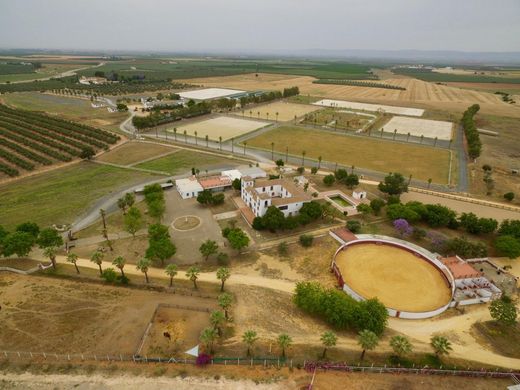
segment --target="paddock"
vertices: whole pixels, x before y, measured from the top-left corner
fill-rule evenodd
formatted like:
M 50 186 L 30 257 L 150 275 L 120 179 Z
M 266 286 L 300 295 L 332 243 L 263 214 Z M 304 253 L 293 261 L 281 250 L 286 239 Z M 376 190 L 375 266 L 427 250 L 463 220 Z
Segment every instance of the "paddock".
M 323 99 L 312 104 L 320 106 L 338 108 L 343 108 L 366 111 L 370 111 L 374 112 L 381 111 L 392 114 L 405 115 L 419 117 L 423 115 L 424 111 L 423 109 L 419 109 L 406 107 L 392 106 L 376 104 L 372 104 L 355 102 L 338 100 Z
M 422 136 L 428 138 L 449 141 L 452 139 L 453 127 L 453 123 L 445 121 L 440 121 L 405 117 L 401 116 L 394 116 L 391 120 L 382 127 L 384 132 L 402 134 L 410 134 L 411 136 L 420 137 Z

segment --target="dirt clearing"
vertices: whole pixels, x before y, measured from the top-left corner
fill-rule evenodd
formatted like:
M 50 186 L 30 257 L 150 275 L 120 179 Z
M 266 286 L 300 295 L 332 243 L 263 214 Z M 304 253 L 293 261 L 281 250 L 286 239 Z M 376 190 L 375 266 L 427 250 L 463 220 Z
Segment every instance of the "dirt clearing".
M 408 134 L 419 137 L 423 136 L 427 138 L 435 138 L 448 141 L 452 139 L 453 127 L 453 123 L 444 121 L 439 121 L 396 116 L 383 126 L 385 132 L 391 133 L 395 131 L 399 134 Z
M 324 99 L 312 104 L 326 107 L 345 108 L 353 109 L 358 110 L 371 111 L 375 112 L 380 111 L 395 114 L 414 116 L 422 116 L 425 110 L 404 107 L 400 107 L 380 105 L 368 104 L 355 102 L 336 100 Z
M 299 117 L 311 112 L 316 111 L 318 108 L 314 106 L 310 105 L 282 102 L 272 103 L 255 107 L 245 111 L 245 115 L 255 118 L 267 119 L 283 121 L 287 121 L 294 120 L 295 117 Z
M 197 132 L 197 137 L 204 139 L 206 135 L 212 140 L 218 141 L 221 136 L 223 141 L 246 134 L 272 124 L 270 122 L 266 122 L 254 120 L 241 119 L 233 117 L 223 116 L 218 117 L 199 122 L 197 122 L 184 126 L 179 127 L 177 131 L 177 135 L 183 135 L 185 130 L 188 136 L 195 136 L 195 132 Z M 168 129 L 167 132 L 173 132 L 173 129 Z
M 134 142 L 128 142 L 100 156 L 97 160 L 122 165 L 129 165 L 170 152 L 176 151 L 178 149 L 170 146 L 150 143 Z

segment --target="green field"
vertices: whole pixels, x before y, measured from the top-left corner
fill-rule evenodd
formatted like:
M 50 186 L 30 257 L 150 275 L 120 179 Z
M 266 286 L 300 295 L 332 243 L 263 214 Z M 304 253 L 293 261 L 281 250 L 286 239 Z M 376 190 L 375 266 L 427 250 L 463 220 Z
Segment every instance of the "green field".
M 306 151 L 306 158 L 317 159 L 321 155 L 324 161 L 336 162 L 345 166 L 354 166 L 382 172 L 399 172 L 406 176 L 411 174 L 414 178 L 426 181 L 431 177 L 434 183 L 447 184 L 450 154 L 447 150 L 417 145 L 387 141 L 361 136 L 350 136 L 293 126 L 283 126 L 247 140 L 248 147 L 254 147 L 271 150 L 271 143 L 274 142 L 274 149 L 283 154 L 289 147 L 289 153 L 296 156 L 300 156 L 302 151 Z
M 393 73 L 407 76 L 430 82 L 456 82 L 479 83 L 499 83 L 520 84 L 520 77 L 507 77 L 484 75 L 479 74 L 471 75 L 463 75 L 434 72 L 427 69 L 422 70 L 416 69 L 399 68 L 391 70 Z
M 46 227 L 53 224 L 70 223 L 90 206 L 96 200 L 119 189 L 149 180 L 153 180 L 155 176 L 149 174 L 87 162 L 81 162 L 71 166 L 25 178 L 0 186 L 0 205 L 9 205 L 9 207 L 2 207 L 2 216 L 0 224 L 9 229 L 14 228 L 17 224 L 27 221 L 32 221 Z
M 325 108 L 305 115 L 303 123 L 311 125 L 323 126 L 327 126 L 334 129 L 338 129 L 353 131 L 361 129 L 368 125 L 370 121 L 376 120 L 375 116 L 358 115 L 354 113 L 342 112 L 347 110 L 337 110 L 330 108 Z
M 34 67 L 29 65 L 11 64 L 0 64 L 0 83 L 11 82 L 35 80 L 36 79 L 44 78 L 56 75 L 71 69 L 76 69 L 82 67 L 74 64 L 44 64 L 41 68 L 36 71 Z
M 220 166 L 224 165 L 233 166 L 239 165 L 238 161 L 210 154 L 204 154 L 186 150 L 181 150 L 179 151 L 167 156 L 136 165 L 136 167 L 158 171 L 167 172 L 172 175 L 180 173 L 184 170 L 190 170 L 193 166 L 202 172 L 206 169 L 210 169 L 214 166 Z

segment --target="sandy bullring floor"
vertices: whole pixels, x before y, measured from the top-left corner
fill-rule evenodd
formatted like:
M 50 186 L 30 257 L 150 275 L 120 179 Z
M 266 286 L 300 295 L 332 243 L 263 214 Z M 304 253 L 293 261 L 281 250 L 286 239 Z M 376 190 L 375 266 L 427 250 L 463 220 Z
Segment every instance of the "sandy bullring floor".
M 401 311 L 416 312 L 431 311 L 443 306 L 451 300 L 451 291 L 439 271 L 431 264 L 409 252 L 392 246 L 367 243 L 351 246 L 337 255 L 336 262 L 346 284 L 366 299 L 376 297 L 387 307 Z

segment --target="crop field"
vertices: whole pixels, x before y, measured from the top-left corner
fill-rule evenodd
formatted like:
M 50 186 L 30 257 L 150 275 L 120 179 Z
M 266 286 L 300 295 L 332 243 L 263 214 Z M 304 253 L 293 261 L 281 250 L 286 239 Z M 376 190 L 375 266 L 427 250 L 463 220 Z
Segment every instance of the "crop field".
M 227 116 L 222 116 L 178 127 L 177 133 L 177 137 L 183 136 L 185 130 L 188 136 L 195 136 L 202 139 L 207 135 L 210 140 L 218 141 L 221 136 L 223 141 L 225 141 L 248 133 L 270 125 L 272 123 L 260 121 L 244 119 Z M 172 134 L 173 129 L 166 130 Z
M 0 185 L 0 205 L 9 205 L 8 209 L 2 206 L 2 217 L 1 224 L 8 229 L 13 229 L 16 225 L 31 220 L 45 227 L 54 224 L 71 223 L 95 201 L 111 192 L 157 178 L 153 175 L 84 161 L 73 165 L 17 180 L 8 184 Z
M 135 164 L 144 160 L 153 158 L 154 157 L 179 150 L 176 148 L 168 145 L 164 145 L 142 142 L 127 142 L 98 157 L 97 160 L 126 166 Z
M 326 161 L 335 162 L 347 166 L 354 166 L 382 172 L 399 172 L 406 176 L 411 174 L 414 178 L 425 180 L 432 178 L 433 182 L 444 184 L 448 182 L 449 158 L 449 151 L 422 146 L 398 143 L 359 136 L 350 136 L 292 126 L 283 126 L 262 134 L 247 141 L 248 146 L 270 150 L 272 141 L 274 144 L 274 150 L 284 154 L 287 146 L 291 155 L 301 155 L 302 151 L 306 151 L 307 158 L 317 159 L 320 155 Z
M 419 137 L 423 136 L 427 138 L 436 138 L 440 140 L 451 140 L 453 131 L 453 123 L 444 121 L 439 121 L 405 117 L 395 116 L 383 126 L 385 132 L 389 132 L 391 133 L 395 131 L 399 134 L 408 134 Z
M 41 111 L 51 115 L 55 115 L 67 119 L 88 125 L 101 128 L 112 131 L 119 131 L 119 124 L 128 117 L 128 114 L 119 112 L 111 113 L 105 108 L 92 108 L 89 100 L 84 99 L 60 96 L 49 94 L 44 94 L 37 92 L 23 92 L 3 95 L 1 98 L 6 104 L 12 107 L 34 111 Z
M 117 142 L 119 137 L 106 131 L 32 112 L 12 109 L 0 104 L 0 172 L 5 175 L 14 177 L 25 171 L 32 171 L 44 166 L 71 161 L 80 157 L 84 150 L 91 148 L 95 151 L 108 148 L 109 145 Z
M 376 119 L 376 115 L 345 110 L 339 110 L 327 108 L 305 115 L 303 123 L 311 125 L 317 125 L 321 126 L 324 125 L 331 128 L 352 131 L 362 130 Z
M 323 99 L 312 104 L 325 107 L 344 108 L 367 111 L 375 112 L 379 111 L 383 111 L 388 113 L 405 115 L 414 116 L 422 116 L 424 110 L 404 107 L 400 107 L 380 105 L 361 103 L 346 101 L 326 99 Z
M 460 70 L 453 70 L 449 72 L 440 70 L 434 71 L 427 69 L 417 69 L 399 68 L 393 70 L 394 73 L 411 77 L 430 82 L 465 82 L 488 83 L 513 83 L 520 84 L 520 72 L 505 71 L 503 72 L 496 71 Z
M 477 103 L 481 106 L 481 112 L 494 115 L 500 115 L 520 118 L 520 101 L 515 104 L 508 104 L 502 101 L 500 96 L 488 92 L 457 88 L 423 81 L 411 78 L 393 78 L 385 79 L 385 83 L 406 88 L 406 91 L 341 85 L 314 84 L 314 77 L 287 75 L 272 75 L 260 74 L 257 78 L 254 73 L 234 76 L 203 78 L 188 80 L 183 80 L 205 86 L 234 88 L 251 91 L 260 89 L 271 90 L 279 90 L 285 87 L 299 86 L 301 96 L 318 97 L 340 100 L 346 100 L 388 105 L 441 110 L 451 112 L 461 113 L 471 105 Z
M 294 120 L 295 117 L 300 117 L 304 115 L 317 110 L 317 108 L 311 105 L 291 103 L 280 101 L 282 102 L 276 102 L 254 107 L 250 109 L 246 109 L 244 113 L 246 117 L 258 118 L 270 120 L 285 121 Z
M 201 170 L 206 169 L 211 169 L 214 167 L 234 167 L 240 164 L 237 161 L 216 155 L 199 153 L 182 149 L 177 152 L 171 154 L 167 156 L 149 161 L 136 165 L 136 167 L 158 171 L 167 172 L 172 175 L 178 174 L 189 170 L 193 167 L 197 168 Z
M 61 64 L 50 63 L 46 64 L 42 64 L 42 68 L 36 69 L 31 65 L 9 64 L 0 64 L 0 83 L 11 82 L 25 81 L 49 77 L 74 69 L 81 67 L 81 66 L 70 64 Z

